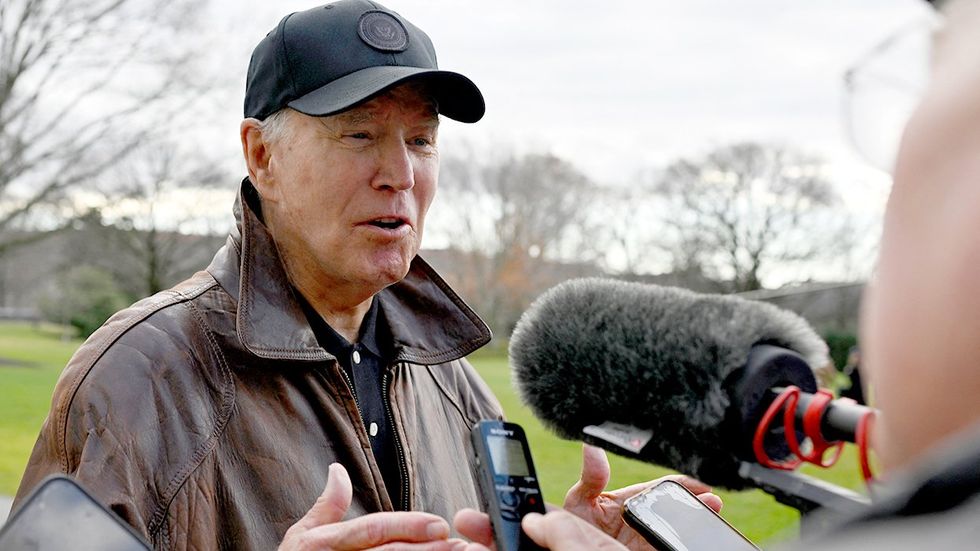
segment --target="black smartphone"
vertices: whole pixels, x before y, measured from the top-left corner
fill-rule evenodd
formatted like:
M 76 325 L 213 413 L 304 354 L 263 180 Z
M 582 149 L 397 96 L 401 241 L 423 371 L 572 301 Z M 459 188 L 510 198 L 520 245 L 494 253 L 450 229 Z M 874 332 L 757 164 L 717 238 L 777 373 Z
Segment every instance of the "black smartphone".
M 545 507 L 527 440 L 523 429 L 517 424 L 494 420 L 485 420 L 477 423 L 471 433 L 475 455 L 476 475 L 484 503 L 485 511 L 490 515 L 497 551 L 528 551 L 541 549 L 521 529 L 521 519 L 527 514 L 533 512 L 545 514 Z
M 679 483 L 668 480 L 660 483 L 625 501 L 623 516 L 625 522 L 661 551 L 713 551 L 721 549 L 732 551 L 758 551 L 759 548 L 715 512 L 705 505 L 692 493 Z
M 131 527 L 92 497 L 73 480 L 64 476 L 51 476 L 41 482 L 0 529 L 0 550 L 28 549 L 42 551 L 51 551 L 69 549 L 80 551 L 149 551 L 149 547 Z

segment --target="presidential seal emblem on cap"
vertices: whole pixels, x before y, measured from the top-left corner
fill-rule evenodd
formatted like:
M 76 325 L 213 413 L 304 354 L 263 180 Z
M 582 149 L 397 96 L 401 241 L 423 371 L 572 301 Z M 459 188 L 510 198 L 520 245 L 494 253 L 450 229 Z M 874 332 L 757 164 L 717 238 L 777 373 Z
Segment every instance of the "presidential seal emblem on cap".
M 361 39 L 371 47 L 380 51 L 399 52 L 406 50 L 408 46 L 408 34 L 402 23 L 393 14 L 383 11 L 373 10 L 364 13 L 359 20 L 358 33 Z

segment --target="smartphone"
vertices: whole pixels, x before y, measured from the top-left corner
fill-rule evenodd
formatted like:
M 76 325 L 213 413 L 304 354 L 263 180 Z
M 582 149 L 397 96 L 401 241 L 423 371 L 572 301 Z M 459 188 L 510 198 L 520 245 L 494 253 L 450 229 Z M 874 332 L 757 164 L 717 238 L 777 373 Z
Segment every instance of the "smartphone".
M 521 519 L 530 512 L 545 513 L 545 507 L 527 440 L 523 429 L 517 424 L 494 420 L 485 420 L 477 423 L 471 433 L 475 457 L 476 476 L 483 499 L 485 511 L 490 515 L 497 551 L 529 551 L 542 549 L 526 536 L 521 529 Z
M 70 549 L 78 551 L 149 551 L 149 547 L 129 525 L 97 501 L 72 479 L 65 476 L 56 475 L 44 479 L 0 529 L 0 550 L 26 549 L 48 551 Z
M 647 541 L 662 551 L 714 551 L 720 549 L 735 551 L 758 551 L 759 548 L 715 512 L 705 505 L 692 493 L 679 483 L 666 480 L 627 500 L 624 505 L 623 518 L 628 525 L 645 537 Z

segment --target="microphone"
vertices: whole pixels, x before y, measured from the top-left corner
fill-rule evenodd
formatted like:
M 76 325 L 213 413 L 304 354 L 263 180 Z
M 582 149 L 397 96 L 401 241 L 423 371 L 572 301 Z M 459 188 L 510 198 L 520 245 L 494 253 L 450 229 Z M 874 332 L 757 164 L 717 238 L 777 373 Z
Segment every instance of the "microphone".
M 828 362 L 827 346 L 802 317 L 769 304 L 728 296 L 699 294 L 683 289 L 592 278 L 567 281 L 545 292 L 523 314 L 512 335 L 509 352 L 515 385 L 522 399 L 547 426 L 564 438 L 590 442 L 615 452 L 690 474 L 710 484 L 737 490 L 754 484 L 738 473 L 741 462 L 754 462 L 752 439 L 761 418 L 777 395 L 772 390 L 792 385 L 801 389 L 797 414 L 801 419 L 817 388 L 812 368 Z M 854 439 L 856 411 L 839 401 L 827 406 L 818 422 L 826 440 Z M 778 461 L 791 453 L 781 426 L 774 423 L 762 439 L 766 455 Z

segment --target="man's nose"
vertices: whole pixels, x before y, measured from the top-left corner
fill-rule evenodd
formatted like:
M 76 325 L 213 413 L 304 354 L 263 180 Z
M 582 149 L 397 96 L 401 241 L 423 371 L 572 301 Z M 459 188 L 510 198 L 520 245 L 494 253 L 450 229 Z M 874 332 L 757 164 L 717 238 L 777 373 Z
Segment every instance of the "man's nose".
M 412 154 L 408 145 L 402 139 L 392 139 L 386 141 L 379 153 L 379 169 L 372 183 L 373 187 L 380 189 L 390 189 L 399 191 L 411 189 L 414 185 L 414 168 Z

